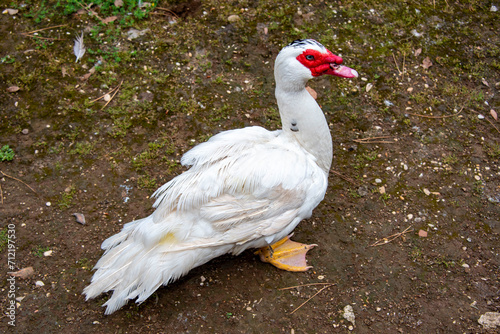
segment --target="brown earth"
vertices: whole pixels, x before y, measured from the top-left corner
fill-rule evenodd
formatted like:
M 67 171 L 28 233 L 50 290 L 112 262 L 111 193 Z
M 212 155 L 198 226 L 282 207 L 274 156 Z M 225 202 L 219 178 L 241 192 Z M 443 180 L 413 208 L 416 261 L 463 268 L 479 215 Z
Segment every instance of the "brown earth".
M 53 2 L 12 1 L 8 6 L 19 9 L 18 15 L 1 14 L 0 93 L 0 147 L 8 144 L 15 154 L 13 161 L 0 161 L 0 213 L 3 278 L 1 285 L 2 332 L 23 333 L 404 333 L 495 333 L 477 323 L 484 312 L 500 312 L 500 123 L 492 116 L 499 111 L 499 15 L 487 1 L 383 2 L 287 2 L 215 1 L 197 2 L 161 1 L 149 16 L 126 22 L 127 13 L 117 13 L 118 19 L 106 25 L 86 12 L 66 13 Z M 284 272 L 261 262 L 250 250 L 237 257 L 221 256 L 157 292 L 140 306 L 131 303 L 108 317 L 103 314 L 107 294 L 87 303 L 81 293 L 92 277 L 92 267 L 102 254 L 99 245 L 127 222 L 150 214 L 154 189 L 184 170 L 179 164 L 180 155 L 217 132 L 255 124 L 275 130 L 279 125 L 273 93 L 272 61 L 282 46 L 296 38 L 316 38 L 361 74 L 358 80 L 324 78 L 311 82 L 331 126 L 334 144 L 334 158 L 327 195 L 312 216 L 296 228 L 294 240 L 320 245 L 307 255 L 313 269 L 306 273 Z M 73 36 L 83 30 L 88 51 L 77 64 L 73 55 Z M 26 279 L 16 278 L 12 291 L 8 272 L 32 266 L 34 274 Z M 17 302 L 14 328 L 7 315 L 13 291 Z M 108 105 L 95 99 L 119 86 L 118 92 Z M 342 317 L 347 304 L 353 306 L 355 325 Z M 131 27 L 147 32 L 134 40 L 126 39 Z M 20 34 L 61 24 L 65 26 L 40 31 L 35 37 Z M 104 18 L 114 14 L 94 5 L 93 10 Z M 87 224 L 78 224 L 72 213 L 83 213 Z M 99 60 L 100 64 L 88 78 L 81 80 Z M 21 90 L 8 92 L 15 85 Z

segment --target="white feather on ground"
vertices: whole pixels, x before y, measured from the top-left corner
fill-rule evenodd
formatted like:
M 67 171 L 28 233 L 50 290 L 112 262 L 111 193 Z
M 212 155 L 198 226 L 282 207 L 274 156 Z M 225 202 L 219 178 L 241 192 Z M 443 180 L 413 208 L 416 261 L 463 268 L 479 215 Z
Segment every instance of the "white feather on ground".
M 76 57 L 76 61 L 74 62 L 78 62 L 78 60 L 82 58 L 85 53 L 86 49 L 84 45 L 83 38 L 83 31 L 80 37 L 78 35 L 74 41 L 75 42 L 74 47 L 74 53 Z

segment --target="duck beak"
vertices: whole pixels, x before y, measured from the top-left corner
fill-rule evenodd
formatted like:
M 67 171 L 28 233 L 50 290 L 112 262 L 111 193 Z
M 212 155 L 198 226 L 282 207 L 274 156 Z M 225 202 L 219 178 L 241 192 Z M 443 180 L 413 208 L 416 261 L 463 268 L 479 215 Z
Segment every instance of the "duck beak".
M 339 77 L 348 78 L 353 78 L 358 77 L 358 72 L 355 70 L 345 66 L 336 64 L 334 63 L 330 63 L 329 69 L 327 70 L 325 74 L 334 75 Z

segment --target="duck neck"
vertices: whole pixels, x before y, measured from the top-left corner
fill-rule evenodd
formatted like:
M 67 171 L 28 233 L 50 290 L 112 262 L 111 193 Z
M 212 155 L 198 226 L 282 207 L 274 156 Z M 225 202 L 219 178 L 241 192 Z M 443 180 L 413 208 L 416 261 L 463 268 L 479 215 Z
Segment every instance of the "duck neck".
M 321 109 L 315 100 L 305 88 L 305 82 L 298 85 L 291 85 L 285 82 L 277 81 L 276 90 L 276 96 L 282 123 L 282 130 L 284 134 L 296 141 L 306 150 L 315 157 L 318 165 L 328 174 L 332 162 L 333 152 L 331 134 L 325 117 Z

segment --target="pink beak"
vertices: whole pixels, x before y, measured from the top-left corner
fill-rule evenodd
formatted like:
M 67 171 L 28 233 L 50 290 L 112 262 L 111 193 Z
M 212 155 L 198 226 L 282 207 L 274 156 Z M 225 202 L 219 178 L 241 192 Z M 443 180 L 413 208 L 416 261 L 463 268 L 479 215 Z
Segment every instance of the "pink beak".
M 330 67 L 325 73 L 325 74 L 334 75 L 339 77 L 348 78 L 353 78 L 358 77 L 358 75 L 357 71 L 348 67 L 342 65 L 338 65 L 334 63 L 330 63 Z

